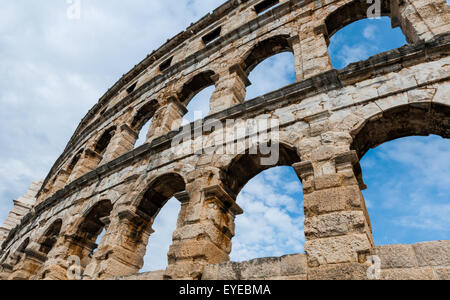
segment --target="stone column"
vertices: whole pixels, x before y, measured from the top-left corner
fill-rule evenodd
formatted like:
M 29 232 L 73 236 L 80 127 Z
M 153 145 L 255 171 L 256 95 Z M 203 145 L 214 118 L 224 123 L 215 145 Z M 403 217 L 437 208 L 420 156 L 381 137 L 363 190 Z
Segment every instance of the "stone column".
M 168 253 L 169 263 L 164 276 L 167 279 L 200 279 L 202 275 L 204 267 L 208 264 L 217 264 L 222 262 L 229 261 L 229 255 L 231 251 L 231 240 L 234 235 L 234 222 L 235 216 L 242 213 L 242 209 L 235 203 L 235 199 L 220 185 L 203 186 L 199 182 L 195 182 L 188 185 L 187 190 L 189 194 L 189 200 L 185 197 L 183 202 L 176 230 L 173 235 L 173 242 Z
M 246 88 L 251 84 L 246 73 L 239 64 L 235 64 L 229 68 L 228 73 L 218 75 L 218 78 L 215 78 L 216 84 L 216 88 L 210 99 L 210 115 L 220 111 L 224 110 L 237 104 L 241 103 L 245 101 L 246 93 Z
M 98 165 L 102 159 L 102 156 L 90 149 L 86 149 L 83 153 L 80 159 L 74 168 L 74 169 L 68 179 L 67 184 L 71 183 L 72 182 L 82 176 L 86 174 L 92 170 L 96 169 Z
M 141 211 L 138 216 L 134 208 L 122 208 L 112 220 L 99 246 L 98 250 L 94 255 L 92 259 L 85 269 L 84 276 L 85 279 L 111 279 L 117 277 L 132 275 L 138 273 L 143 266 L 145 253 L 149 237 L 153 231 L 151 227 L 153 221 L 147 216 L 143 216 Z
M 133 150 L 137 139 L 138 139 L 138 134 L 131 127 L 126 124 L 122 124 L 119 129 L 114 135 L 109 145 L 108 146 L 106 151 L 99 165 L 102 165 L 115 159 L 128 152 Z
M 20 260 L 13 268 L 11 266 L 11 273 L 8 278 L 8 280 L 29 280 L 34 278 L 37 274 L 48 257 L 43 253 L 38 250 L 39 245 L 35 244 L 29 246 L 25 249 L 23 254 Z
M 334 279 L 336 268 L 346 268 L 347 272 L 336 272 L 343 276 L 349 272 L 358 278 L 365 278 L 366 270 L 365 264 L 366 258 L 374 249 L 370 223 L 364 200 L 360 190 L 360 184 L 354 174 L 354 167 L 358 162 L 356 151 L 332 152 L 338 149 L 324 148 L 316 151 L 326 153 L 323 157 L 319 154 L 312 157 L 316 160 L 298 163 L 293 166 L 302 181 L 304 190 L 305 224 L 305 234 L 306 238 L 305 249 L 307 255 L 311 278 Z
M 309 78 L 319 74 L 333 69 L 329 55 L 328 50 L 327 31 L 326 27 L 323 23 L 322 25 L 315 27 L 314 30 L 305 31 L 300 37 L 300 45 L 296 47 L 298 52 L 301 52 L 302 58 L 302 67 L 303 71 L 302 73 L 303 79 Z
M 63 169 L 55 176 L 57 176 L 55 181 L 52 187 L 51 186 L 51 190 L 50 194 L 52 194 L 61 189 L 64 188 L 70 175 L 70 173 Z
M 303 61 L 302 50 L 299 36 L 297 35 L 292 37 L 288 39 L 288 41 L 292 49 L 294 57 L 294 66 L 296 74 L 296 81 L 300 81 L 304 79 L 303 66 Z
M 176 97 L 170 97 L 167 102 L 167 104 L 163 106 L 156 111 L 148 133 L 146 142 L 149 143 L 156 138 L 164 135 L 171 131 L 180 127 L 182 123 L 183 116 L 187 113 L 187 109 L 180 103 Z
M 421 40 L 429 40 L 438 35 L 450 31 L 450 10 L 445 0 L 406 0 L 402 1 L 398 0 L 391 0 L 391 14 L 392 26 L 395 27 L 400 26 L 409 43 L 415 43 Z

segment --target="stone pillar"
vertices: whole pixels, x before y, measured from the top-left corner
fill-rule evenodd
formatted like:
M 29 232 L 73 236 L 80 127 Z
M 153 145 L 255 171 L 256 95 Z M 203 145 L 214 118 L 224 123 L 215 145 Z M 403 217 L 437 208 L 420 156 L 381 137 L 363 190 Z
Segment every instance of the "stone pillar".
M 369 219 L 358 181 L 354 173 L 354 167 L 358 162 L 356 151 L 334 152 L 332 148 L 321 149 L 328 153 L 321 158 L 332 157 L 325 159 L 317 159 L 313 161 L 306 161 L 292 165 L 302 181 L 304 190 L 305 224 L 305 234 L 306 238 L 305 249 L 307 254 L 309 267 L 317 278 L 327 279 L 334 275 L 333 268 L 344 266 L 364 277 L 366 256 L 371 254 L 374 248 Z
M 187 113 L 187 109 L 180 103 L 176 97 L 170 97 L 167 104 L 163 106 L 156 111 L 150 128 L 148 133 L 146 142 L 149 143 L 156 138 L 164 135 L 171 131 L 180 127 L 182 123 L 183 116 Z
M 173 242 L 168 253 L 169 263 L 164 276 L 167 279 L 200 279 L 202 275 L 204 267 L 208 264 L 216 264 L 229 261 L 229 255 L 231 251 L 231 240 L 234 235 L 234 224 L 235 216 L 241 214 L 242 210 L 235 202 L 235 198 L 228 193 L 221 185 L 202 186 L 196 181 L 188 185 L 187 190 L 189 194 L 189 200 L 185 197 L 183 201 L 177 228 L 173 235 Z
M 302 57 L 302 79 L 306 79 L 322 73 L 333 69 L 329 55 L 328 50 L 327 31 L 326 26 L 323 24 L 319 26 L 314 28 L 314 30 L 305 31 L 300 38 L 300 44 L 297 48 L 297 52 L 300 52 Z
M 40 245 L 34 244 L 26 248 L 23 255 L 18 263 L 15 264 L 14 268 L 10 267 L 12 271 L 7 280 L 29 280 L 34 278 L 43 265 L 47 258 L 45 254 L 41 253 L 38 249 Z
M 445 0 L 435 0 L 431 1 L 423 0 L 391 0 L 391 14 L 392 26 L 395 27 L 400 26 L 409 43 L 415 43 L 421 40 L 429 40 L 438 35 L 450 31 L 450 10 Z
M 55 192 L 64 188 L 70 175 L 70 173 L 63 169 L 55 176 L 57 176 L 55 181 L 52 187 L 51 186 L 51 190 L 50 194 L 52 194 Z
M 85 269 L 84 276 L 85 279 L 108 279 L 136 274 L 143 266 L 145 253 L 149 237 L 153 231 L 151 227 L 153 221 L 147 216 L 143 216 L 141 211 L 138 216 L 134 208 L 122 208 L 115 217 L 113 217 L 109 226 L 101 242 L 97 251 Z
M 246 93 L 246 88 L 251 84 L 246 73 L 239 64 L 235 64 L 229 68 L 228 73 L 222 74 L 215 78 L 216 84 L 216 88 L 210 99 L 210 115 L 220 111 L 224 110 L 237 104 L 241 103 L 245 101 Z
M 82 239 L 75 234 L 68 234 L 63 236 L 61 242 L 56 245 L 54 250 L 52 250 L 43 266 L 39 272 L 37 278 L 39 279 L 43 277 L 46 279 L 59 280 L 65 280 L 69 279 L 71 280 L 82 279 L 83 274 L 86 267 L 90 262 L 94 249 L 96 249 L 98 245 L 93 242 L 89 242 Z M 68 276 L 68 269 L 73 265 L 80 274 L 73 274 L 72 276 Z M 103 223 L 107 224 L 108 216 L 102 219 Z M 104 226 L 107 230 L 107 225 Z
M 138 134 L 131 127 L 124 123 L 114 135 L 109 145 L 108 146 L 106 151 L 99 165 L 102 165 L 115 159 L 128 152 L 133 150 L 137 139 L 138 139 Z
M 90 149 L 86 149 L 83 153 L 80 159 L 74 168 L 74 169 L 69 177 L 67 184 L 68 182 L 68 184 L 72 182 L 82 176 L 86 174 L 92 170 L 96 169 L 98 165 L 102 159 L 102 156 Z
M 303 61 L 302 50 L 299 36 L 297 34 L 296 36 L 289 38 L 289 40 L 288 41 L 292 49 L 294 57 L 294 66 L 296 74 L 296 81 L 300 81 L 304 79 L 303 66 Z

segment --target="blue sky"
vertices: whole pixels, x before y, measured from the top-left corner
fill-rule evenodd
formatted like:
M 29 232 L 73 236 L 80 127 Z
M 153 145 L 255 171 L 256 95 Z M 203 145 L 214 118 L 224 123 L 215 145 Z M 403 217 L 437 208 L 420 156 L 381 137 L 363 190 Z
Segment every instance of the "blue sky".
M 0 103 L 3 108 L 0 113 L 0 219 L 4 220 L 12 206 L 12 200 L 24 194 L 30 182 L 44 178 L 54 162 L 61 153 L 80 120 L 110 86 L 151 51 L 201 17 L 221 4 L 221 0 L 181 0 L 149 1 L 145 0 L 121 1 L 82 0 L 81 20 L 73 21 L 66 19 L 66 1 L 51 0 L 43 2 L 24 0 L 3 2 L 0 12 Z M 405 138 L 386 143 L 367 153 L 361 162 L 364 178 L 368 188 L 363 194 L 367 202 L 376 244 L 411 243 L 428 240 L 449 239 L 450 206 L 449 197 L 450 182 L 448 153 L 450 149 L 450 142 L 435 136 Z M 302 252 L 304 240 L 301 184 L 291 167 L 272 168 L 250 180 L 236 199 L 246 213 L 237 217 L 231 259 L 238 261 L 260 257 Z M 352 62 L 367 58 L 374 54 L 404 45 L 406 42 L 399 29 L 391 30 L 388 18 L 376 20 L 363 20 L 351 24 L 332 37 L 329 49 L 334 68 L 341 68 Z M 283 53 L 264 61 L 249 75 L 253 85 L 247 89 L 247 100 L 291 83 L 295 80 L 292 53 Z M 179 209 L 179 202 L 172 200 L 163 208 L 154 225 L 155 233 L 151 236 L 143 271 L 162 269 L 167 263 L 166 256 Z M 194 110 L 201 110 L 205 116 L 209 110 L 208 99 L 214 89 L 208 87 L 191 101 L 186 119 L 192 122 Z M 145 137 L 146 125 L 141 135 Z

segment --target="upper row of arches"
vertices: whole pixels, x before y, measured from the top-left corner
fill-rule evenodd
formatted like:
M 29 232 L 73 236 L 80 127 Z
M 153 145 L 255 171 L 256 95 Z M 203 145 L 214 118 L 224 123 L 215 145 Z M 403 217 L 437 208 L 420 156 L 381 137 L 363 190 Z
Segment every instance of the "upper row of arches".
M 132 150 L 135 146 L 149 141 L 154 137 L 165 133 L 173 129 L 173 124 L 164 123 L 170 115 L 175 113 L 180 118 L 191 112 L 188 105 L 195 105 L 193 99 L 207 88 L 208 95 L 204 96 L 204 103 L 208 102 L 209 108 L 202 107 L 204 117 L 207 111 L 215 112 L 213 107 L 220 104 L 226 94 L 232 98 L 230 105 L 244 101 L 247 93 L 247 87 L 251 82 L 249 75 L 263 62 L 278 55 L 285 55 L 282 60 L 282 64 L 288 61 L 290 66 L 289 74 L 285 78 L 284 85 L 294 82 L 299 78 L 299 72 L 296 61 L 301 54 L 293 45 L 296 37 L 289 34 L 276 33 L 271 36 L 258 42 L 242 56 L 241 60 L 230 68 L 228 73 L 221 73 L 217 70 L 201 70 L 186 80 L 171 97 L 163 99 L 149 99 L 141 106 L 132 110 L 127 120 L 123 118 L 116 120 L 125 126 L 119 124 L 106 128 L 92 140 L 88 142 L 77 150 L 73 156 L 68 158 L 67 162 L 53 177 L 46 189 L 45 197 L 49 195 L 80 176 L 102 164 Z M 336 35 L 337 31 L 348 24 L 367 17 L 368 4 L 363 1 L 351 1 L 346 4 L 338 7 L 328 15 L 325 21 L 324 39 L 329 43 L 332 36 Z M 391 15 L 390 1 L 382 1 L 382 15 Z M 268 73 L 277 73 L 278 69 L 272 69 L 273 65 L 263 70 L 265 74 L 258 77 L 267 77 Z M 175 103 L 173 111 L 168 111 L 168 99 Z M 131 93 L 135 90 L 136 86 L 132 87 Z M 195 121 L 192 115 L 189 121 Z

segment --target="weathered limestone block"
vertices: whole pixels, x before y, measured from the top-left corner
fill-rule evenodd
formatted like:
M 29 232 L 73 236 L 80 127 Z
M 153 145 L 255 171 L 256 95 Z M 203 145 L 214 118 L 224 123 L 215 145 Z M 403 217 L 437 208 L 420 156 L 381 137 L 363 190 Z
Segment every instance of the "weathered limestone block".
M 407 268 L 413 268 L 418 267 L 417 261 L 412 245 L 387 245 L 385 246 L 377 246 L 375 249 L 374 255 L 378 255 L 381 260 L 381 268 L 384 269 Z
M 123 124 L 117 131 L 113 137 L 104 155 L 102 160 L 99 165 L 102 165 L 117 158 L 123 154 L 128 152 L 134 149 L 134 144 L 138 138 L 138 134 L 131 128 L 127 124 Z
M 336 188 L 331 188 L 313 192 L 304 196 L 305 213 L 307 216 L 311 216 L 321 214 L 356 209 L 360 209 L 362 204 L 362 197 L 360 191 L 359 186 L 355 185 L 356 186 L 348 186 Z
M 240 103 L 244 102 L 246 94 L 246 87 L 250 86 L 251 84 L 245 72 L 240 65 L 236 64 L 229 68 L 228 74 L 221 75 L 216 83 L 216 89 L 211 97 L 210 102 L 210 115 L 233 106 Z
M 417 260 L 420 267 L 431 266 L 450 266 L 450 241 L 439 241 L 435 242 L 429 242 L 417 243 L 412 246 L 416 254 Z
M 308 256 L 310 266 L 328 264 L 351 263 L 360 261 L 361 256 L 370 253 L 372 246 L 366 234 L 348 234 L 348 235 L 326 238 L 307 240 L 305 244 L 305 250 Z
M 307 270 L 306 256 L 303 254 L 296 254 L 294 255 L 287 255 L 282 257 L 262 258 L 244 262 L 229 262 L 218 264 L 210 264 L 206 266 L 203 273 L 202 280 L 306 280 Z
M 391 269 L 381 270 L 381 280 L 435 280 L 437 279 L 433 272 L 431 268 L 424 269 L 418 268 L 408 268 L 404 269 Z
M 162 270 L 158 270 L 160 271 L 155 271 L 143 273 L 141 273 L 134 275 L 116 278 L 116 280 L 128 280 L 132 281 L 139 280 L 143 280 L 148 281 L 148 280 L 152 281 L 159 280 L 163 280 L 164 271 Z
M 365 229 L 366 220 L 363 211 L 345 211 L 347 212 L 333 213 L 317 216 L 312 217 L 305 220 L 305 235 L 312 238 L 315 237 L 327 237 L 344 235 L 350 233 L 354 232 L 359 233 L 363 233 Z
M 323 266 L 316 268 L 312 268 L 308 269 L 308 280 L 368 280 L 367 272 L 368 266 L 363 264 L 355 263 L 347 263 L 345 264 Z
M 450 280 L 450 268 L 448 267 L 446 268 L 438 268 L 434 269 L 434 271 L 435 275 L 438 280 Z

